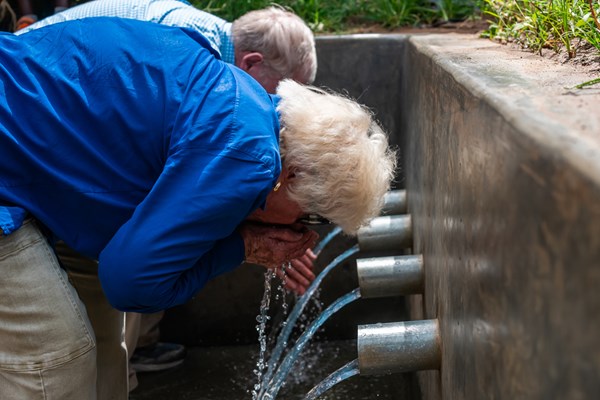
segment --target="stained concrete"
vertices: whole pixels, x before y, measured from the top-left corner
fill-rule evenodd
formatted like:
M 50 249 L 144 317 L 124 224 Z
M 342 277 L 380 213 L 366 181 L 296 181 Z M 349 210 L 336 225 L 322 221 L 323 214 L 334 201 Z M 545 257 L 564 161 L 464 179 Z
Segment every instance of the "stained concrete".
M 424 255 L 426 279 L 425 295 L 412 298 L 413 318 L 439 318 L 442 347 L 442 370 L 420 373 L 424 399 L 591 399 L 600 396 L 600 319 L 596 318 L 600 307 L 600 147 L 599 89 L 576 91 L 572 87 L 592 78 L 585 71 L 470 37 L 430 36 L 412 38 L 405 54 L 404 97 L 402 128 L 405 136 L 404 153 L 409 209 L 415 225 L 414 251 Z
M 362 300 L 344 310 L 325 327 L 324 342 L 356 338 L 356 325 L 435 317 L 441 322 L 442 370 L 417 373 L 424 399 L 544 399 L 593 399 L 600 393 L 600 319 L 595 317 L 600 309 L 600 173 L 598 89 L 574 90 L 573 86 L 595 77 L 585 69 L 559 63 L 469 35 L 364 35 L 319 37 L 317 43 L 319 62 L 318 84 L 345 91 L 373 109 L 399 150 L 400 168 L 395 188 L 406 188 L 415 230 L 413 252 L 425 256 L 425 295 L 410 297 L 411 312 L 408 316 L 403 298 Z M 230 382 L 241 376 L 247 379 L 249 372 L 233 369 L 237 344 L 256 349 L 255 318 L 262 293 L 262 268 L 245 265 L 211 283 L 191 303 L 168 312 L 163 324 L 163 338 L 195 346 L 187 369 L 143 381 L 136 398 L 188 398 L 203 390 L 207 399 L 250 398 L 249 394 Z M 357 286 L 353 260 L 347 261 L 324 281 L 321 298 L 325 305 Z M 317 270 L 356 241 L 340 237 L 325 250 Z M 353 398 L 379 398 L 368 394 L 374 377 L 359 377 L 355 382 L 367 390 Z M 406 398 L 403 391 L 390 385 L 390 399 Z M 314 369 L 323 375 L 335 370 L 331 365 Z M 337 359 L 335 353 L 325 349 L 323 360 Z M 174 382 L 180 382 L 182 390 L 175 393 Z M 422 397 L 413 390 L 411 400 Z M 229 384 L 233 392 L 221 391 Z

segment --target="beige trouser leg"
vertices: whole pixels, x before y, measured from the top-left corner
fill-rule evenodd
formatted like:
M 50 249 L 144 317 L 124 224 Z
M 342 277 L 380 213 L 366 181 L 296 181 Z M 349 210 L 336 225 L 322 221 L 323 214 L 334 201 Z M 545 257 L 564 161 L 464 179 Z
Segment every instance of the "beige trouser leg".
M 130 358 L 136 347 L 144 347 L 158 342 L 160 338 L 159 324 L 164 315 L 164 311 L 150 314 L 142 314 L 130 312 L 126 313 L 125 341 Z M 129 381 L 130 391 L 136 388 L 138 384 L 136 372 L 129 365 Z
M 85 306 L 96 337 L 97 347 L 97 400 L 127 400 L 128 394 L 127 350 L 124 343 L 124 314 L 111 306 L 103 293 L 97 274 L 97 262 L 80 255 L 60 241 L 55 248 L 61 262 L 67 271 L 70 280 Z
M 0 400 L 13 400 L 45 399 L 50 400 L 96 400 L 96 347 L 93 330 L 84 307 L 76 291 L 68 281 L 67 273 L 60 267 L 54 252 L 34 221 L 26 220 L 21 228 L 10 235 L 0 237 Z
M 159 326 L 160 322 L 164 316 L 164 311 L 154 313 L 150 314 L 139 314 L 139 332 L 136 347 L 143 347 L 151 345 L 159 342 L 160 338 L 160 331 Z
M 130 359 L 134 352 L 137 345 L 140 329 L 141 314 L 131 312 L 127 312 L 125 315 L 125 342 L 128 352 L 128 359 Z M 138 386 L 137 374 L 128 361 L 128 372 L 129 390 L 132 391 Z

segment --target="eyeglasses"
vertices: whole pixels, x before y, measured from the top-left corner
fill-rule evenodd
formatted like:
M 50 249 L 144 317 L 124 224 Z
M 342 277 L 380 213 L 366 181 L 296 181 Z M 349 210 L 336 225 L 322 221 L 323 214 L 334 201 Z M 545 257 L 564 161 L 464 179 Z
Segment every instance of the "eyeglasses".
M 307 214 L 297 220 L 297 222 L 307 225 L 322 225 L 331 224 L 332 222 L 325 218 L 317 214 Z

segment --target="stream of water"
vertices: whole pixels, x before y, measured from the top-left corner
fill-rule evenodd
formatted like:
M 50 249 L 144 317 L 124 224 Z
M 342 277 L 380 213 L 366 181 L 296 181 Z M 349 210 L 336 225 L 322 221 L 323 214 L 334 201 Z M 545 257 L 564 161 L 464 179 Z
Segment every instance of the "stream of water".
M 302 334 L 294 346 L 286 356 L 277 369 L 273 377 L 270 381 L 267 387 L 266 392 L 261 399 L 268 400 L 275 399 L 288 374 L 301 352 L 317 330 L 334 314 L 345 306 L 360 298 L 360 290 L 357 288 L 338 299 L 327 308 Z
M 259 314 L 256 318 L 258 324 L 256 328 L 258 332 L 259 348 L 259 356 L 254 374 L 257 376 L 257 382 L 254 386 L 252 393 L 253 399 L 256 400 L 261 388 L 262 377 L 265 366 L 265 358 L 267 341 L 267 337 L 265 333 L 266 329 L 266 324 L 269 319 L 268 313 L 270 305 L 271 295 L 271 282 L 275 275 L 275 271 L 267 270 L 264 275 L 264 292 L 260 307 Z
M 317 244 L 313 250 L 314 254 L 318 255 L 329 242 L 339 234 L 341 233 L 342 229 L 338 226 L 336 226 Z
M 304 400 L 315 400 L 328 390 L 337 384 L 349 378 L 359 374 L 358 359 L 354 359 L 356 360 L 351 361 L 342 367 L 331 374 L 321 382 L 310 390 L 306 396 Z
M 258 395 L 254 400 L 267 400 L 264 396 L 269 386 L 278 363 L 288 343 L 288 339 L 295 325 L 298 318 L 326 275 L 335 267 L 359 251 L 358 243 L 347 250 L 334 259 L 328 266 L 323 269 L 311 284 L 305 293 L 299 299 L 294 306 L 280 332 L 275 346 L 267 363 L 267 372 L 262 377 L 262 381 Z

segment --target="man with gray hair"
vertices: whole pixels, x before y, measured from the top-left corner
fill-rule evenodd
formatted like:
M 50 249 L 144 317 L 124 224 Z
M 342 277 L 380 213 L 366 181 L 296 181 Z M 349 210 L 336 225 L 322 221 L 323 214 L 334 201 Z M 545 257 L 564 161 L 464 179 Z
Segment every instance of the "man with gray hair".
M 316 75 L 317 60 L 313 33 L 303 20 L 295 14 L 278 6 L 274 6 L 248 12 L 232 23 L 196 8 L 184 0 L 94 0 L 71 8 L 51 16 L 20 30 L 16 34 L 23 34 L 48 25 L 66 21 L 92 17 L 117 17 L 158 23 L 165 25 L 191 29 L 204 35 L 223 61 L 234 64 L 252 76 L 270 93 L 274 93 L 278 82 L 282 79 L 289 78 L 305 84 L 313 83 Z
M 56 24 L 25 35 L 0 34 L 0 144 L 0 298 L 4 306 L 0 308 L 0 397 L 25 399 L 41 397 L 80 400 L 96 400 L 96 338 L 83 304 L 52 252 L 52 241 L 58 237 L 80 254 L 99 260 L 98 271 L 102 288 L 111 305 L 122 311 L 154 312 L 185 303 L 210 280 L 237 267 L 244 261 L 275 269 L 313 247 L 318 235 L 304 224 L 325 217 L 352 235 L 379 212 L 395 171 L 395 157 L 386 136 L 367 109 L 342 96 L 309 88 L 291 80 L 282 80 L 275 95 L 269 95 L 257 82 L 239 69 L 217 59 L 206 38 L 194 32 L 132 20 L 102 17 Z
M 274 93 L 278 83 L 285 78 L 290 78 L 302 83 L 313 83 L 317 67 L 316 53 L 313 33 L 301 18 L 292 12 L 277 6 L 247 12 L 232 23 L 196 8 L 185 1 L 177 0 L 94 0 L 53 15 L 16 32 L 18 36 L 51 25 L 67 21 L 96 17 L 114 17 L 158 23 L 164 25 L 190 29 L 203 35 L 209 42 L 212 48 L 223 61 L 235 65 L 253 77 L 270 93 Z M 181 365 L 185 356 L 185 347 L 179 344 L 160 342 L 159 323 L 165 313 L 161 311 L 153 314 L 126 313 L 125 343 L 129 353 L 129 389 L 133 390 L 137 385 L 136 372 L 157 371 Z M 95 274 L 96 261 L 82 257 L 60 241 L 56 247 L 57 254 L 70 276 L 88 309 L 92 324 L 97 331 L 111 332 L 109 315 L 116 312 L 105 302 Z M 98 385 L 100 391 L 115 390 L 122 381 L 120 371 L 123 364 L 118 360 L 128 357 L 114 343 L 122 339 L 112 334 L 107 333 L 98 336 L 99 382 L 110 381 L 110 385 Z M 313 280 L 312 264 L 316 257 L 309 248 L 305 255 L 293 261 L 295 268 L 292 272 L 305 282 Z M 302 291 L 303 287 L 288 279 L 286 283 L 291 290 Z

